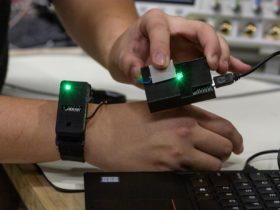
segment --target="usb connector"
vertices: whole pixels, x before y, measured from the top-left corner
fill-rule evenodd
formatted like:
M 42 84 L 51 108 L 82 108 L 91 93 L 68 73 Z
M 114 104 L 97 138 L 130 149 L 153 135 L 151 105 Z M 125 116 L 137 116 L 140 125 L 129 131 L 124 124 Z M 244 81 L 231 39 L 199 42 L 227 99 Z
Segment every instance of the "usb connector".
M 232 84 L 240 78 L 239 74 L 233 73 L 228 73 L 226 74 L 213 77 L 214 85 L 217 89 L 218 88 L 225 86 L 230 85 Z

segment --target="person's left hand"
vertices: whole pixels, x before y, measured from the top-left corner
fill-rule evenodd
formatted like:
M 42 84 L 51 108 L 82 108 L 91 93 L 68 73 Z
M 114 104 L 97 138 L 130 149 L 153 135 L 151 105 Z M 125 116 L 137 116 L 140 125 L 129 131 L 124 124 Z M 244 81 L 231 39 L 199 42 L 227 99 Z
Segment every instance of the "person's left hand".
M 170 16 L 154 8 L 141 17 L 132 25 L 115 41 L 108 59 L 108 67 L 113 78 L 118 81 L 122 82 L 135 84 L 136 78 L 140 73 L 141 67 L 152 64 L 159 69 L 165 69 L 169 64 L 171 58 L 176 63 L 199 57 L 205 56 L 211 69 L 215 70 L 220 73 L 224 73 L 229 70 L 235 72 L 245 72 L 249 70 L 250 66 L 242 62 L 238 59 L 230 55 L 230 51 L 228 45 L 224 39 L 219 35 L 215 31 L 212 27 L 205 23 L 200 21 L 188 20 L 181 17 Z

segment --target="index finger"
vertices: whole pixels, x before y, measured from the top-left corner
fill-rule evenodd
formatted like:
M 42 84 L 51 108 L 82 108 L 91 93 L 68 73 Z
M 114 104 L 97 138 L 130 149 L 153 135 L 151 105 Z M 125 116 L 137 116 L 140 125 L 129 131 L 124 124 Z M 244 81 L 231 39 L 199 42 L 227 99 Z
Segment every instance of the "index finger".
M 242 152 L 243 150 L 243 139 L 241 135 L 235 127 L 228 121 L 214 114 L 194 106 L 188 106 L 186 107 L 188 114 L 189 112 L 188 116 L 191 116 L 195 118 L 200 126 L 211 131 L 224 137 L 230 140 L 233 146 L 233 149 L 234 153 L 238 154 Z
M 201 47 L 209 65 L 212 69 L 217 70 L 217 69 L 219 65 L 219 61 L 222 52 L 218 36 L 214 29 L 209 25 L 203 22 L 199 21 L 191 20 L 187 20 L 183 18 L 179 17 L 171 17 L 169 18 L 170 30 L 172 35 L 180 35 L 184 37 L 190 41 L 201 46 Z

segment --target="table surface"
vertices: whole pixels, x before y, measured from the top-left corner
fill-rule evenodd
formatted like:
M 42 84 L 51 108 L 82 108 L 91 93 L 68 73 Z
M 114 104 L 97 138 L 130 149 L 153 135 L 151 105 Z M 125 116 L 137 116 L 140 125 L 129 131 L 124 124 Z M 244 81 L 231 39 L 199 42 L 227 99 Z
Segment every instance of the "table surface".
M 235 85 L 217 90 L 218 99 L 203 103 L 197 105 L 220 115 L 232 121 L 244 136 L 245 152 L 240 156 L 233 155 L 224 165 L 224 169 L 240 169 L 248 156 L 254 153 L 262 150 L 279 148 L 279 132 L 280 112 L 278 108 L 280 103 L 280 86 L 276 84 L 270 84 L 262 82 L 249 80 L 241 80 Z M 11 58 L 10 67 L 7 78 L 7 83 L 16 84 L 23 87 L 34 88 L 41 91 L 57 93 L 59 82 L 64 79 L 81 80 L 88 81 L 97 87 L 120 91 L 124 93 L 132 100 L 145 98 L 143 92 L 133 87 L 113 82 L 108 73 L 90 59 L 76 54 L 62 55 L 54 55 L 52 54 L 48 57 L 33 55 L 23 56 L 17 54 Z M 19 165 L 5 164 L 4 168 L 8 175 L 11 179 L 28 209 L 45 210 L 45 209 L 56 210 L 69 210 L 84 209 L 84 193 L 66 193 L 55 190 L 33 164 Z M 17 89 L 13 89 L 8 87 L 4 87 L 4 92 L 8 95 L 34 97 L 38 96 L 31 93 L 23 92 Z M 57 183 L 61 182 L 71 178 L 67 169 L 55 172 Z M 267 169 L 274 168 L 274 164 L 270 160 L 269 164 L 261 164 Z M 93 69 L 98 72 L 102 72 L 100 77 L 92 73 Z M 44 98 L 47 96 L 39 96 L 39 98 Z M 56 177 L 59 173 L 60 179 Z
M 28 210 L 80 210 L 85 209 L 84 198 L 84 192 L 76 193 L 70 193 L 60 192 L 54 189 L 41 173 L 38 170 L 36 166 L 31 164 L 22 165 L 8 164 L 3 165 L 6 172 L 13 183 L 16 189 L 20 195 Z

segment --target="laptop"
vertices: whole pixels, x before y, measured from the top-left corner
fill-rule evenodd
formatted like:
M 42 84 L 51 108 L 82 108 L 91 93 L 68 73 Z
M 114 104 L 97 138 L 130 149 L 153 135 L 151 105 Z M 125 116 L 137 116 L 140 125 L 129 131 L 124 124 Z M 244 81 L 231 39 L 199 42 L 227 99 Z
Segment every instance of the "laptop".
M 94 173 L 87 173 L 84 175 L 85 183 L 85 196 L 86 210 L 193 210 L 224 210 L 231 210 L 248 209 L 252 210 L 259 209 L 280 209 L 280 172 L 276 170 L 268 171 L 256 171 L 252 172 L 236 171 L 208 172 L 148 172 Z

